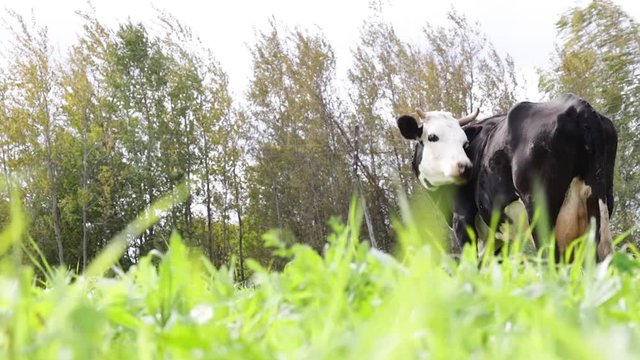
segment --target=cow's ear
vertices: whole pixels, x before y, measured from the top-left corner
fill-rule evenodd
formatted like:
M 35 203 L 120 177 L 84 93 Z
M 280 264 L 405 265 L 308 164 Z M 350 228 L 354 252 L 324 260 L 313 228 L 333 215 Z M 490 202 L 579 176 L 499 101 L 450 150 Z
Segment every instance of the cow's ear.
M 422 135 L 423 127 L 418 125 L 416 118 L 410 115 L 402 115 L 397 120 L 398 127 L 403 137 L 410 140 L 415 140 L 419 139 Z
M 472 126 L 468 126 L 463 128 L 469 142 L 470 142 L 480 133 L 481 129 L 481 127 Z

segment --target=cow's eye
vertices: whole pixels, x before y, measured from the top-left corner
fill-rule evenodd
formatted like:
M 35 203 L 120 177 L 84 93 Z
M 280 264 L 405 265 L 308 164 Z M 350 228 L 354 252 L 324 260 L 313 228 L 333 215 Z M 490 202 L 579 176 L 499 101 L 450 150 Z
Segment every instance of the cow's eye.
M 439 140 L 438 136 L 434 134 L 430 134 L 429 136 L 428 134 L 428 141 L 433 142 L 435 142 Z
M 469 141 L 466 141 L 463 146 L 464 149 L 467 149 L 469 145 Z

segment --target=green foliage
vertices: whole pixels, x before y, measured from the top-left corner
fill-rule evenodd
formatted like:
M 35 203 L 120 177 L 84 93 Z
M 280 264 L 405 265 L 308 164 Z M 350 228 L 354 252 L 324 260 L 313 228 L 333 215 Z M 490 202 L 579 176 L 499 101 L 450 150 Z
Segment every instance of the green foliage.
M 323 247 L 328 230 L 326 223 L 331 215 L 347 213 L 339 201 L 349 195 L 352 188 L 344 142 L 345 138 L 339 138 L 340 126 L 340 104 L 335 96 L 334 80 L 335 58 L 331 46 L 321 34 L 311 34 L 298 29 L 281 34 L 274 21 L 269 31 L 260 33 L 256 46 L 252 49 L 253 61 L 253 77 L 248 95 L 249 107 L 248 119 L 253 126 L 248 135 L 252 140 L 252 150 L 255 157 L 247 175 L 251 200 L 247 213 L 259 234 L 273 227 L 284 229 L 318 250 Z
M 0 259 L 0 350 L 1 358 L 48 359 L 52 356 L 103 359 L 205 358 L 260 359 L 283 358 L 489 358 L 494 359 L 537 358 L 588 359 L 633 357 L 640 349 L 638 306 L 640 299 L 634 285 L 640 280 L 640 261 L 622 252 L 596 266 L 593 236 L 580 240 L 574 251 L 574 263 L 550 266 L 543 257 L 513 251 L 501 257 L 488 256 L 480 261 L 469 246 L 456 261 L 443 252 L 438 232 L 427 232 L 408 206 L 403 207 L 404 218 L 395 225 L 403 250 L 397 259 L 360 241 L 362 207 L 353 202 L 346 225 L 332 220 L 332 232 L 322 256 L 305 244 L 287 245 L 274 237 L 270 238 L 279 255 L 290 259 L 282 271 L 269 271 L 253 260 L 247 265 L 255 272 L 248 282 L 236 283 L 233 268 L 216 267 L 197 250 L 188 248 L 177 233 L 172 233 L 166 253 L 152 252 L 126 271 L 114 266 L 112 277 L 103 277 L 102 270 L 75 277 L 60 269 L 50 271 L 40 287 L 35 281 L 32 266 L 41 264 L 38 259 L 29 264 L 21 263 L 19 240 Z M 11 224 L 0 239 L 2 246 L 25 236 L 24 218 L 19 205 L 11 209 Z M 166 211 L 172 200 L 156 209 Z M 148 224 L 130 225 L 142 231 Z
M 3 178 L 20 175 L 15 184 L 23 190 L 25 203 L 34 225 L 28 230 L 50 263 L 57 264 L 68 263 L 73 268 L 85 270 L 91 260 L 107 245 L 106 240 L 114 236 L 141 211 L 183 181 L 190 185 L 190 196 L 152 227 L 137 235 L 123 259 L 125 267 L 137 262 L 140 256 L 154 249 L 165 249 L 172 229 L 177 228 L 192 243 L 202 244 L 217 264 L 229 261 L 236 250 L 231 243 L 242 231 L 230 221 L 231 216 L 242 211 L 245 201 L 240 192 L 243 167 L 243 142 L 238 140 L 241 127 L 232 129 L 234 114 L 227 88 L 227 77 L 211 54 L 188 29 L 166 14 L 158 17 L 167 31 L 164 37 L 150 34 L 142 24 L 123 23 L 113 31 L 100 23 L 93 13 L 82 13 L 83 31 L 64 59 L 54 62 L 46 30 L 24 20 L 18 14 L 8 12 L 12 38 L 2 44 L 5 48 L 13 42 L 20 45 L 7 49 L 10 70 L 0 76 L 0 155 Z M 199 218 L 193 211 L 200 204 L 206 206 L 208 215 L 205 226 L 197 226 Z M 3 205 L 8 203 L 8 192 L 2 192 Z M 223 227 L 221 232 L 215 230 L 219 223 Z

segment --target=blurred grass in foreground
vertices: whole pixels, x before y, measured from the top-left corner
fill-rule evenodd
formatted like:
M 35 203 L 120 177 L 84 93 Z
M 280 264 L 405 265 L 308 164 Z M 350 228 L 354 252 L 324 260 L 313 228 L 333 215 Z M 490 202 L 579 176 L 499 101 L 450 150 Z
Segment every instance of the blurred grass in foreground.
M 581 239 L 573 249 L 574 263 L 554 265 L 545 249 L 535 254 L 520 251 L 529 234 L 519 231 L 502 256 L 484 256 L 478 259 L 472 247 L 466 247 L 458 261 L 447 255 L 447 233 L 441 222 L 425 208 L 413 210 L 404 201 L 401 220 L 394 221 L 400 248 L 396 257 L 379 252 L 360 240 L 361 208 L 353 201 L 347 224 L 332 221 L 333 232 L 322 256 L 303 244 L 285 247 L 274 232 L 264 236 L 277 255 L 292 259 L 282 272 L 271 272 L 252 260 L 247 263 L 254 274 L 250 282 L 241 286 L 234 281 L 232 268 L 215 269 L 203 255 L 185 247 L 178 233 L 172 236 L 167 254 L 151 253 L 125 273 L 114 266 L 129 238 L 150 225 L 186 194 L 182 187 L 176 193 L 160 200 L 112 241 L 111 245 L 91 264 L 86 274 L 76 275 L 63 269 L 49 269 L 26 234 L 26 222 L 19 203 L 13 201 L 10 223 L 0 236 L 0 358 L 27 359 L 275 359 L 342 359 L 460 359 L 477 358 L 500 359 L 566 359 L 635 358 L 640 351 L 640 261 L 622 252 L 602 264 L 594 264 L 593 235 Z M 46 275 L 44 279 L 34 277 L 35 268 Z M 110 268 L 115 276 L 103 276 Z

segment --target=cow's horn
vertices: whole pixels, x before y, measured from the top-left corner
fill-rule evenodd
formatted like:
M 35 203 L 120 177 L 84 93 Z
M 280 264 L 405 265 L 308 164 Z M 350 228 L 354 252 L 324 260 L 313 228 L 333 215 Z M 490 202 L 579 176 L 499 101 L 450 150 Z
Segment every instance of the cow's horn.
M 426 113 L 420 108 L 416 108 L 416 112 L 420 118 L 424 120 L 425 118 L 426 120 Z
M 464 126 L 470 123 L 474 120 L 476 119 L 479 114 L 479 108 L 477 108 L 475 112 L 459 119 L 458 120 L 460 126 Z

